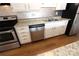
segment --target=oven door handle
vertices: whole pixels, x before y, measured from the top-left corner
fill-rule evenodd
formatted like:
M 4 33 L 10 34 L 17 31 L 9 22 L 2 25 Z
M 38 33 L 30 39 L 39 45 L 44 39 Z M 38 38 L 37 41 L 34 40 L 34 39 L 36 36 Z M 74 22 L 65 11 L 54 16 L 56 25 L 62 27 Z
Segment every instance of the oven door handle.
M 0 34 L 5 33 L 13 32 L 11 31 L 13 30 L 9 30 L 7 31 L 1 31 Z

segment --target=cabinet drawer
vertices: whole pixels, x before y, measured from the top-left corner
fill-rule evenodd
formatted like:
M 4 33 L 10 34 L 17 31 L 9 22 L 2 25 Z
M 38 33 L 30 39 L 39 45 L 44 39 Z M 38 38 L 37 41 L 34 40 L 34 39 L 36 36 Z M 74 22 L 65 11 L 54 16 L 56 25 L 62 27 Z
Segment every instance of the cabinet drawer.
M 49 28 L 46 28 L 45 31 L 45 35 L 44 33 L 45 38 L 55 37 L 53 36 L 55 36 L 64 34 L 66 29 L 66 25 L 61 26 Z
M 20 36 L 19 39 L 21 44 L 23 44 L 31 42 L 31 38 L 28 36 L 24 37 L 26 36 L 22 37 L 24 36 Z
M 33 42 L 28 38 L 24 38 L 20 40 L 20 43 L 23 44 Z
M 16 32 L 18 32 L 20 34 L 24 33 L 28 33 L 29 31 L 29 27 L 24 28 L 26 27 L 15 27 Z
M 25 37 L 28 37 L 28 35 L 24 34 L 19 36 L 23 38 Z
M 29 29 L 26 27 L 17 27 L 18 30 Z
M 18 37 L 22 38 L 26 37 L 30 37 L 30 34 L 29 33 L 25 33 L 21 34 L 17 33 L 18 35 Z
M 60 34 L 64 34 L 66 29 L 66 26 L 62 26 L 58 28 L 58 33 Z
M 65 33 L 66 27 L 67 26 L 59 26 L 61 27 L 57 27 L 55 31 L 54 29 L 54 31 L 53 34 L 54 32 L 53 36 L 61 35 Z
M 50 34 L 46 35 L 43 37 L 46 39 L 47 38 L 51 38 L 53 36 Z
M 53 30 L 54 32 L 55 28 L 46 28 L 44 34 L 45 38 L 48 38 L 53 37 Z
M 27 34 L 25 35 L 29 34 L 29 32 L 23 31 L 19 31 L 21 32 L 15 31 L 20 35 Z

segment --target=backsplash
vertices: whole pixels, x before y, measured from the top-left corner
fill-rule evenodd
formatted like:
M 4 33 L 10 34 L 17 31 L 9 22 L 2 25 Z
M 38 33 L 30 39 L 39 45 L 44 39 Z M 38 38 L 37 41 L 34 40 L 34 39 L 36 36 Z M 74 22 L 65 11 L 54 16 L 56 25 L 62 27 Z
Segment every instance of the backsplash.
M 56 14 L 55 9 L 56 11 L 55 7 L 51 8 L 47 7 L 46 8 L 42 8 L 39 10 L 30 11 L 22 12 L 18 12 L 16 13 L 18 17 L 18 19 L 22 19 L 35 18 L 39 18 L 46 17 L 55 16 Z
M 30 18 L 39 18 L 49 16 L 49 14 L 48 13 L 44 14 L 38 11 L 32 11 L 34 12 L 30 11 L 32 12 L 20 12 L 17 13 L 18 17 L 18 19 L 27 19 L 27 17 Z M 62 11 L 64 10 L 56 10 L 53 12 L 52 13 L 50 16 L 62 16 Z M 26 14 L 28 13 L 28 15 Z M 44 15 L 41 15 L 42 14 Z

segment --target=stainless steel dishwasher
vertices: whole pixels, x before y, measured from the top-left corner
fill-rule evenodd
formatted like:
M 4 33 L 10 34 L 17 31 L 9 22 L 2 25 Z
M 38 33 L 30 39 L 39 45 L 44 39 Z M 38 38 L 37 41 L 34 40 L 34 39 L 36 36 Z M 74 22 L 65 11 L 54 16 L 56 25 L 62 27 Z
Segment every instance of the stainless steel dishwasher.
M 44 26 L 46 25 L 42 24 L 34 24 L 36 25 L 31 25 L 29 26 L 31 37 L 32 41 L 36 41 L 44 39 Z

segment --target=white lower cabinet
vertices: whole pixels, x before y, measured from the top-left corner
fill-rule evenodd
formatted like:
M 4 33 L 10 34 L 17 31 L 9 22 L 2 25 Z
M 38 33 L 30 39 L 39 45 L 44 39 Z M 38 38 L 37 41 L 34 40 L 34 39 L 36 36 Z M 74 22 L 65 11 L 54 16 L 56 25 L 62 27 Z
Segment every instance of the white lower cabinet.
M 15 26 L 15 29 L 17 33 L 19 40 L 21 44 L 30 43 L 31 41 L 30 33 L 29 28 L 29 26 Z
M 56 28 L 57 34 L 55 35 L 60 35 L 65 34 L 66 26 L 67 25 L 64 25 Z
M 48 38 L 52 37 L 52 28 L 48 28 L 46 29 L 45 27 L 45 35 L 44 33 L 45 38 L 44 36 L 45 39 Z
M 61 21 L 61 25 L 60 26 L 60 22 L 55 22 L 57 23 L 54 22 L 50 22 L 53 24 L 48 23 L 50 24 L 46 23 L 48 24 L 45 24 L 45 29 L 44 36 L 45 40 L 47 38 L 54 37 L 55 36 L 64 34 L 67 26 L 68 21 Z M 47 26 L 50 25 L 49 27 Z M 58 26 L 58 24 L 59 24 L 59 25 Z
M 55 29 L 53 29 L 53 36 L 55 36 L 65 34 L 66 26 L 67 25 L 61 25 L 63 26 L 55 27 Z

